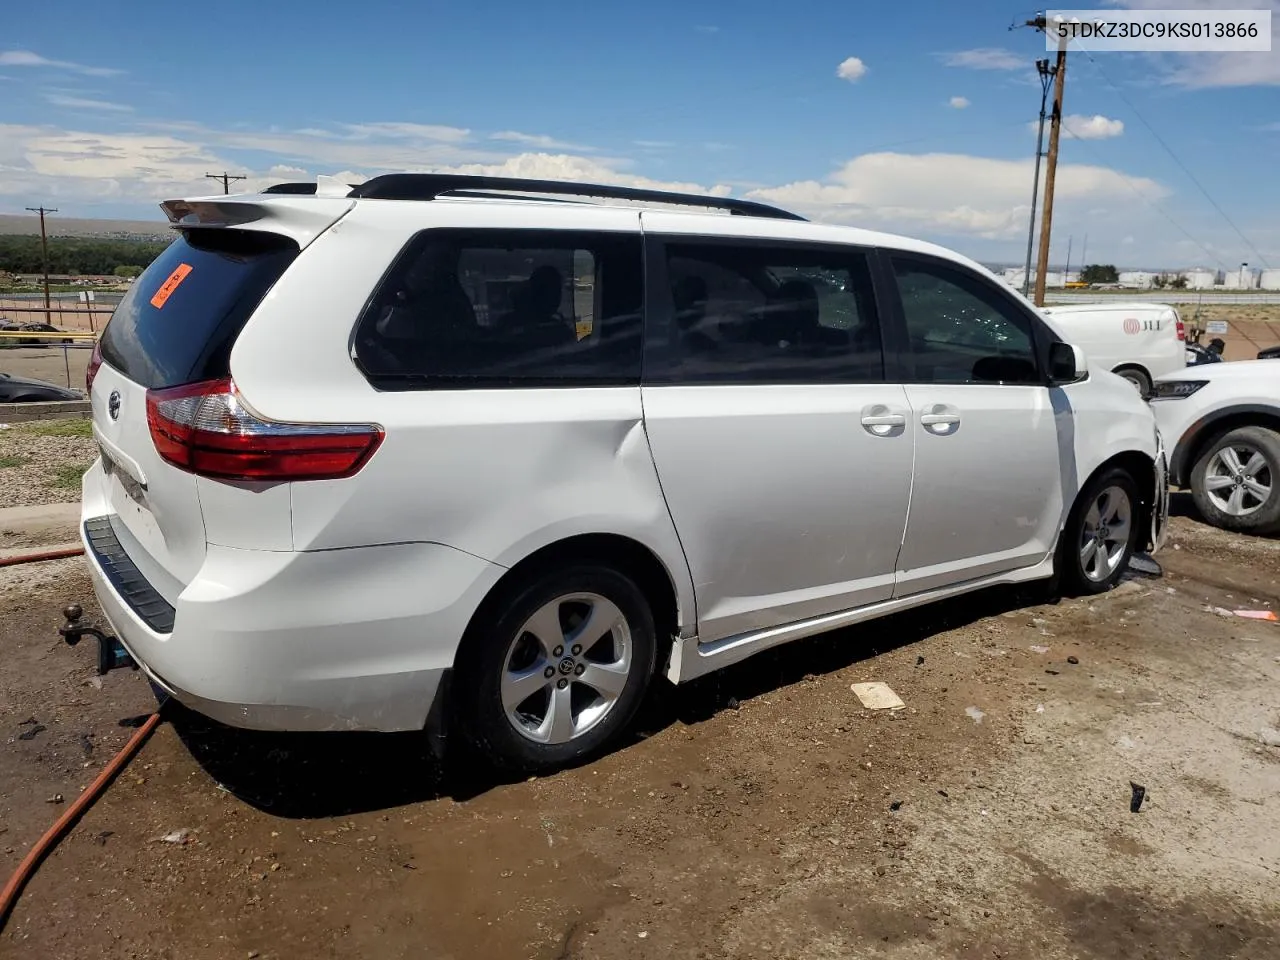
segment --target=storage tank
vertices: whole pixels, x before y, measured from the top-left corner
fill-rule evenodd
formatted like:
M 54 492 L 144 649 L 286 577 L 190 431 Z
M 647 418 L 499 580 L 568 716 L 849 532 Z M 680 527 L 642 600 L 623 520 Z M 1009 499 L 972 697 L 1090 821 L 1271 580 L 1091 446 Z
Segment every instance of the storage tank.
M 1123 271 L 1118 273 L 1118 280 L 1123 286 L 1144 289 L 1150 288 L 1153 284 L 1154 274 L 1144 271 Z
M 1195 268 L 1185 272 L 1188 282 L 1187 286 L 1191 289 L 1209 289 L 1216 285 L 1217 279 L 1217 272 L 1203 268 Z
M 1260 281 L 1260 287 L 1265 290 L 1280 290 L 1280 269 L 1274 268 L 1262 270 Z

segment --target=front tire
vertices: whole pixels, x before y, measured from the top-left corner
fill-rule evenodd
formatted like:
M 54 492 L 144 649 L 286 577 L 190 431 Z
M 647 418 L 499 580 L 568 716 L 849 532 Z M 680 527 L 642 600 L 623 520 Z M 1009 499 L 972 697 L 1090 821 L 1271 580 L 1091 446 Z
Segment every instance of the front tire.
M 630 578 L 611 568 L 580 565 L 520 580 L 484 606 L 469 630 L 457 657 L 455 710 L 459 731 L 486 761 L 501 772 L 523 774 L 550 772 L 585 760 L 617 740 L 638 710 L 654 671 L 657 646 L 653 616 L 644 594 Z
M 1205 449 L 1193 468 L 1191 479 L 1192 497 L 1202 516 L 1212 525 L 1228 530 L 1262 534 L 1276 532 L 1280 526 L 1280 434 L 1268 428 L 1253 426 L 1235 429 L 1219 438 Z
M 1118 375 L 1132 383 L 1144 400 L 1152 394 L 1153 388 L 1151 379 L 1143 370 L 1135 368 L 1127 368 L 1116 371 Z
M 1069 516 L 1060 541 L 1059 558 L 1064 584 L 1075 593 L 1089 595 L 1104 593 L 1113 588 L 1124 574 L 1135 547 L 1141 514 L 1137 486 L 1132 476 L 1124 469 L 1113 467 L 1092 480 L 1079 496 Z

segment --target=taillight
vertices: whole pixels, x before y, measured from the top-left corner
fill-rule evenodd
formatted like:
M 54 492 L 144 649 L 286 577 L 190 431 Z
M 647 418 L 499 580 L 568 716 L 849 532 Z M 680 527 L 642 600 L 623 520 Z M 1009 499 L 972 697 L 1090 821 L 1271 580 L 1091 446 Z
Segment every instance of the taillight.
M 1185 341 L 1186 332 L 1185 331 L 1185 323 L 1180 319 L 1176 319 L 1176 337 L 1178 341 Z
M 94 346 L 85 373 L 86 391 L 86 395 L 91 394 L 92 385 L 100 367 L 103 361 L 100 340 L 95 340 Z
M 282 423 L 261 418 L 245 405 L 231 380 L 218 380 L 147 392 L 147 418 L 152 439 L 161 457 L 177 467 L 203 476 L 232 480 L 280 481 L 337 479 L 354 475 L 372 455 L 384 437 L 381 429 L 373 425 L 333 425 Z

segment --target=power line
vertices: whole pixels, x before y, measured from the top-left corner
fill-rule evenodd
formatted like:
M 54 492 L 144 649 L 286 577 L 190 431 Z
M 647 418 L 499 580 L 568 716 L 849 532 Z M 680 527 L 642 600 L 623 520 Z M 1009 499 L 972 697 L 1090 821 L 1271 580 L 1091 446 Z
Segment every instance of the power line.
M 1081 50 L 1098 71 L 1106 83 L 1125 104 L 1177 165 L 1182 170 L 1210 204 L 1265 267 L 1271 267 L 1264 256 L 1258 249 L 1243 233 L 1192 172 L 1181 160 L 1123 92 L 1109 77 L 1088 50 Z
M 1139 199 L 1162 215 L 1176 229 L 1206 254 L 1211 259 L 1224 269 L 1228 269 L 1223 260 L 1183 227 L 1162 207 L 1144 194 L 1133 182 L 1129 177 L 1119 170 L 1112 170 L 1121 180 Z M 1067 126 L 1068 133 L 1096 159 L 1100 164 L 1104 165 L 1108 162 L 1098 153 L 1088 141 L 1072 130 Z
M 225 171 L 220 174 L 215 174 L 207 173 L 204 177 L 221 182 L 224 187 L 224 195 L 229 194 L 229 183 L 232 181 L 240 181 L 248 179 L 243 175 L 231 175 Z

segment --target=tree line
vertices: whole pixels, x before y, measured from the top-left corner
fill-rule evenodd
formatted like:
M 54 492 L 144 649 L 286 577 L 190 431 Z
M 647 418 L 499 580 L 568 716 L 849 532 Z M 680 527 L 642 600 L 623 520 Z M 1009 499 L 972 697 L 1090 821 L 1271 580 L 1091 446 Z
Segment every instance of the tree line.
M 168 246 L 168 240 L 119 240 L 70 237 L 48 239 L 49 270 L 52 275 L 127 275 L 145 268 Z M 0 235 L 0 272 L 19 274 L 39 274 L 44 269 L 40 238 L 36 236 Z M 116 268 L 132 268 L 127 271 Z

